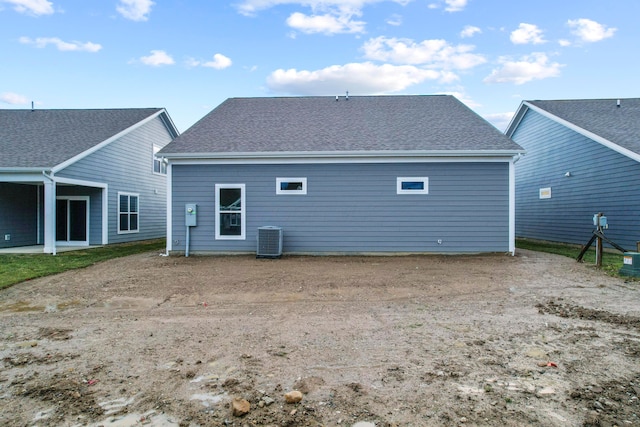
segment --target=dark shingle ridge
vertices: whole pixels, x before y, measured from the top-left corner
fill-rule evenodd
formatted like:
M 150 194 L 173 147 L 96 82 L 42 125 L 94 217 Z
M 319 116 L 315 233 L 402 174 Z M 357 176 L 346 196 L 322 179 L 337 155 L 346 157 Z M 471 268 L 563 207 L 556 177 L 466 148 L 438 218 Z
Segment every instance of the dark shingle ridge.
M 602 99 L 577 99 L 555 100 L 533 100 L 527 102 L 557 117 L 640 155 L 640 98 L 604 98 Z M 621 102 L 618 108 L 618 101 Z
M 164 108 L 112 108 L 109 109 L 0 109 L 0 168 L 50 168 L 60 164 L 107 140 L 117 134 L 156 113 Z
M 418 151 L 522 150 L 519 146 L 451 95 L 389 95 L 380 96 L 340 96 L 336 102 L 336 96 L 232 98 L 226 100 L 163 149 L 162 153 L 183 154 L 206 153 L 262 153 L 351 152 Z

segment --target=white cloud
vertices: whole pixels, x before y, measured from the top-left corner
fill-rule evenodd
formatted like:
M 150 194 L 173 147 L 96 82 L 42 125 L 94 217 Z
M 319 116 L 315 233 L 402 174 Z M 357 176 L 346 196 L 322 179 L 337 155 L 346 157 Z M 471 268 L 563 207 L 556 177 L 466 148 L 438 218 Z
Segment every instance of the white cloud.
M 533 24 L 524 23 L 520 23 L 519 28 L 513 31 L 510 36 L 510 40 L 515 44 L 541 44 L 546 42 L 543 37 L 543 31 Z
M 148 16 L 151 12 L 151 8 L 155 3 L 150 0 L 120 0 L 120 2 L 117 6 L 116 9 L 121 15 L 127 19 L 135 21 L 144 21 L 148 20 Z
M 217 52 L 213 57 L 213 61 L 200 61 L 193 58 L 188 58 L 185 62 L 186 67 L 196 67 L 200 66 L 205 67 L 217 69 L 221 70 L 230 67 L 232 64 L 232 60 L 224 55 Z
M 448 12 L 459 12 L 463 10 L 467 6 L 468 0 L 444 0 L 444 2 L 442 0 L 438 0 L 430 3 L 426 6 L 430 9 L 437 9 L 442 8 L 444 3 L 444 10 Z
M 600 41 L 606 38 L 612 37 L 617 30 L 617 28 L 608 28 L 604 25 L 589 19 L 582 18 L 580 19 L 566 21 L 568 26 L 573 29 L 572 33 L 578 37 L 582 42 L 595 42 Z
M 8 3 L 13 5 L 14 10 L 20 13 L 25 13 L 35 15 L 46 15 L 54 13 L 53 5 L 50 1 L 44 0 L 0 0 L 0 3 Z
M 347 33 L 360 33 L 364 32 L 365 22 L 361 21 L 354 21 L 351 14 L 331 15 L 333 14 L 315 15 L 309 16 L 299 12 L 295 12 L 288 17 L 287 21 L 287 25 L 297 30 L 307 34 L 318 33 L 328 34 Z
M 385 2 L 391 2 L 403 5 L 409 4 L 412 0 L 242 0 L 236 7 L 241 14 L 250 16 L 254 15 L 259 11 L 282 5 L 297 5 L 310 8 L 314 11 L 323 11 L 338 10 L 359 15 L 363 7 L 370 4 Z M 462 1 L 466 2 L 466 0 L 446 0 L 449 1 Z
M 505 57 L 500 58 L 501 67 L 493 70 L 491 74 L 483 80 L 486 83 L 513 83 L 517 85 L 523 84 L 533 80 L 538 80 L 558 76 L 563 65 L 556 63 L 550 63 L 546 54 L 537 52 L 523 57 L 518 61 L 514 61 L 509 58 Z
M 55 37 L 41 37 L 34 39 L 27 37 L 20 37 L 19 42 L 25 44 L 31 44 L 39 48 L 43 48 L 50 44 L 55 46 L 59 51 L 82 51 L 95 53 L 101 50 L 102 46 L 99 44 L 88 42 L 84 43 L 76 41 L 67 42 Z
M 0 95 L 0 101 L 1 101 L 7 104 L 16 105 L 21 105 L 28 104 L 30 100 L 26 97 L 22 95 L 10 92 L 6 92 L 1 94 Z
M 487 61 L 482 55 L 472 53 L 474 46 L 470 45 L 450 45 L 444 40 L 439 39 L 427 40 L 417 43 L 409 39 L 388 38 L 381 36 L 367 41 L 363 46 L 366 58 L 399 64 L 419 64 L 440 67 L 446 69 L 470 69 Z
M 304 33 L 319 33 L 327 35 L 341 33 L 363 33 L 366 23 L 352 18 L 362 16 L 362 10 L 365 6 L 377 3 L 390 2 L 405 5 L 414 0 L 243 0 L 236 6 L 241 15 L 252 16 L 263 10 L 282 5 L 295 5 L 310 8 L 312 13 L 306 14 L 299 12 L 292 13 L 287 20 L 287 25 Z M 388 24 L 393 25 L 398 20 L 390 20 Z M 295 34 L 289 36 L 295 39 Z
M 468 0 L 445 0 L 446 5 L 445 10 L 445 11 L 452 12 L 456 12 L 461 11 L 466 7 L 467 3 Z
M 398 26 L 402 25 L 403 21 L 402 15 L 394 14 L 390 16 L 386 21 L 387 24 L 393 26 Z
M 504 132 L 509 124 L 512 118 L 513 118 L 514 112 L 508 112 L 504 113 L 498 113 L 486 114 L 482 117 L 489 122 L 495 127 L 501 131 Z
M 565 47 L 570 46 L 572 44 L 571 41 L 565 39 L 561 39 L 557 42 L 561 45 L 559 46 Z
M 141 57 L 140 60 L 143 64 L 156 67 L 166 65 L 171 65 L 175 63 L 172 57 L 162 50 L 152 50 L 150 55 Z
M 399 92 L 411 86 L 429 80 L 448 82 L 456 77 L 448 73 L 424 69 L 409 65 L 398 66 L 389 64 L 377 65 L 367 62 L 362 63 L 351 63 L 343 65 L 336 65 L 313 71 L 290 69 L 279 69 L 271 73 L 267 79 L 267 84 L 270 90 L 276 93 L 284 93 L 300 95 L 331 95 L 349 90 L 351 93 L 380 94 Z
M 466 38 L 473 37 L 474 35 L 482 33 L 482 31 L 479 27 L 468 25 L 463 28 L 463 29 L 460 34 L 461 39 L 462 38 Z
M 224 55 L 218 53 L 213 56 L 213 61 L 209 61 L 202 64 L 203 67 L 208 67 L 216 69 L 224 69 L 230 67 L 232 64 L 232 60 Z

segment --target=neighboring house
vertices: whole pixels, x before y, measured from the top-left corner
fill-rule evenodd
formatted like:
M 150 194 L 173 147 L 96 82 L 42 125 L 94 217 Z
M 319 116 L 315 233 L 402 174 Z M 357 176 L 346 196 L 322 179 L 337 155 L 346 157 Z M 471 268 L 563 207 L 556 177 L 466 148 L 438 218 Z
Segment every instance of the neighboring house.
M 56 246 L 75 246 L 98 245 L 164 237 L 166 228 L 166 165 L 156 153 L 179 134 L 165 109 L 158 108 L 139 109 L 51 110 L 0 110 L 0 248 L 42 244 L 46 253 L 56 253 Z
M 516 236 L 521 237 L 586 245 L 594 232 L 593 215 L 602 212 L 607 217 L 609 228 L 604 231 L 609 239 L 628 250 L 635 250 L 640 237 L 640 99 L 601 99 L 530 101 L 522 102 L 505 134 L 526 149 L 528 153 L 516 164 Z
M 277 98 L 233 98 L 225 101 L 162 150 L 160 154 L 168 159 L 169 192 L 168 197 L 168 252 L 181 253 L 187 249 L 186 204 L 197 204 L 197 225 L 190 228 L 190 251 L 194 253 L 255 253 L 258 228 L 266 226 L 282 227 L 283 233 L 283 252 L 292 254 L 421 253 L 428 252 L 447 253 L 514 252 L 514 160 L 524 150 L 452 96 L 432 96 L 285 97 Z

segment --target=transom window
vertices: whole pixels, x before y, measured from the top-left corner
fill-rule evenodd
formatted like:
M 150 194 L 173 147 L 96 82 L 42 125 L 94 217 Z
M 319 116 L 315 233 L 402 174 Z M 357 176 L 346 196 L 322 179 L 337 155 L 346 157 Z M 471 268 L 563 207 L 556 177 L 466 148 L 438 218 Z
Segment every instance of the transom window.
M 157 156 L 157 153 L 163 148 L 156 145 L 153 145 L 153 172 L 159 174 L 166 174 L 167 172 L 167 165 L 164 161 L 164 160 L 161 156 Z
M 245 240 L 245 184 L 215 184 L 216 198 L 216 232 L 215 239 L 240 240 Z
M 397 194 L 428 194 L 428 177 L 397 177 Z
M 307 178 L 276 178 L 276 194 L 280 195 L 285 194 L 294 194 L 303 195 L 307 194 Z
M 118 192 L 118 234 L 129 233 L 137 233 L 139 230 L 139 195 L 132 193 L 122 193 Z

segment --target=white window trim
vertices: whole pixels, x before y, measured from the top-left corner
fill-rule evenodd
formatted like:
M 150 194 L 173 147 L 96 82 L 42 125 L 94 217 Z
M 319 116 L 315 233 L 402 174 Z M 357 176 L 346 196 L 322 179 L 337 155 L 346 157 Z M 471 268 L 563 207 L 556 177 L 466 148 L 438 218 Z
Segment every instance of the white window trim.
M 283 177 L 281 178 L 276 178 L 276 195 L 307 195 L 307 178 L 300 178 L 302 177 L 294 178 Z M 282 190 L 280 184 L 284 182 L 302 182 L 302 189 L 296 190 Z
M 140 207 L 140 197 L 139 193 L 119 192 L 117 194 L 117 234 L 128 234 L 139 233 L 140 229 L 141 220 Z M 138 214 L 137 229 L 135 230 L 120 230 L 120 217 L 122 212 L 120 210 L 120 196 L 129 196 L 129 199 L 132 195 L 137 198 L 137 216 Z M 129 214 L 132 212 L 127 212 L 125 213 Z
M 215 240 L 245 240 L 246 236 L 246 184 L 215 184 Z M 219 195 L 220 189 L 230 189 L 241 189 L 241 207 L 240 211 L 234 211 L 234 213 L 240 213 L 241 217 L 241 235 L 224 235 L 220 234 L 220 210 Z
M 65 200 L 68 204 L 68 202 L 73 200 L 78 201 L 86 201 L 86 240 L 82 241 L 62 240 L 56 240 L 56 246 L 89 246 L 90 234 L 90 196 L 57 196 L 55 200 Z M 69 228 L 67 230 L 67 234 L 69 234 Z M 67 221 L 70 219 L 67 217 Z M 67 223 L 67 228 L 69 225 Z
M 166 165 L 164 162 L 164 158 L 156 155 L 163 147 L 153 144 L 152 149 L 152 170 L 153 174 L 157 175 L 166 176 Z M 155 172 L 155 166 L 157 160 L 160 164 L 160 172 Z M 162 170 L 163 164 L 165 168 L 165 172 L 163 174 Z
M 396 189 L 398 194 L 428 194 L 429 190 L 429 177 L 397 177 L 397 185 Z M 420 190 L 407 190 L 402 188 L 402 182 L 424 182 L 424 189 Z

